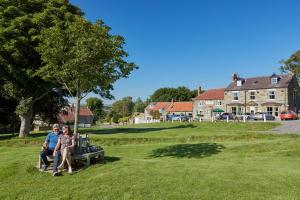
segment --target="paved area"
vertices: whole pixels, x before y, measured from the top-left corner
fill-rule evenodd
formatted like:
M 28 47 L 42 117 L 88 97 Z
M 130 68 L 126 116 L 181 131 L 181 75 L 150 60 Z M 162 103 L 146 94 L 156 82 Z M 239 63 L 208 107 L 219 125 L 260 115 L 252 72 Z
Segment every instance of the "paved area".
M 282 125 L 272 130 L 272 132 L 281 134 L 288 133 L 300 134 L 300 120 L 290 120 L 288 121 L 282 121 Z

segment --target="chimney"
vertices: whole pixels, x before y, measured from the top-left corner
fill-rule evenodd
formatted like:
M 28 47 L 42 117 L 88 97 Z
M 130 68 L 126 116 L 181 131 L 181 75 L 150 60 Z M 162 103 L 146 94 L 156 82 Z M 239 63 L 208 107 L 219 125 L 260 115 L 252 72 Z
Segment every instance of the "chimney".
M 233 74 L 232 75 L 232 82 L 237 81 L 238 77 L 239 76 L 235 73 Z
M 198 86 L 198 90 L 197 88 L 198 92 L 198 97 L 201 93 L 201 86 Z

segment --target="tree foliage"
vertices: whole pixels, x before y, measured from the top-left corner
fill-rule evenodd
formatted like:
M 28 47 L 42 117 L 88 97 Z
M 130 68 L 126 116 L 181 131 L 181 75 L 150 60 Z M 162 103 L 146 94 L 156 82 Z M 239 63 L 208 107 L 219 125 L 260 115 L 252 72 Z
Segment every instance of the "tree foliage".
M 137 68 L 135 64 L 127 62 L 124 58 L 129 55 L 122 49 L 125 42 L 124 38 L 120 36 L 110 34 L 110 28 L 103 21 L 99 20 L 94 24 L 80 17 L 76 17 L 75 20 L 65 22 L 67 23 L 57 25 L 49 29 L 43 31 L 41 42 L 38 48 L 44 65 L 35 75 L 49 81 L 56 83 L 60 83 L 63 87 L 69 91 L 70 95 L 76 98 L 76 109 L 74 129 L 76 134 L 78 121 L 80 100 L 88 93 L 93 92 L 105 98 L 112 98 L 110 92 L 113 88 L 113 83 L 120 78 L 128 77 L 132 70 Z
M 0 78 L 4 82 L 3 87 L 4 96 L 17 102 L 16 112 L 20 117 L 21 121 L 20 138 L 29 133 L 30 121 L 32 117 L 34 106 L 44 101 L 45 96 L 55 88 L 54 84 L 43 80 L 39 77 L 33 75 L 42 66 L 40 56 L 36 48 L 39 44 L 41 31 L 57 24 L 62 24 L 65 20 L 69 20 L 75 15 L 83 15 L 80 10 L 66 1 L 60 0 L 0 0 Z
M 87 107 L 91 110 L 94 116 L 94 122 L 98 121 L 99 119 L 103 119 L 105 116 L 104 106 L 102 100 L 98 98 L 94 97 L 89 97 L 91 98 L 86 99 L 86 103 Z
M 112 104 L 112 107 L 111 112 L 120 116 L 125 117 L 131 116 L 133 113 L 134 104 L 131 97 L 127 96 L 129 97 L 125 97 L 120 100 L 117 101 Z
M 143 102 L 141 98 L 137 98 L 137 99 L 134 103 L 134 112 L 143 113 L 145 108 L 147 105 L 145 102 Z
M 284 72 L 289 72 L 295 75 L 298 79 L 300 82 L 300 50 L 298 50 L 290 56 L 287 60 L 282 60 L 280 63 L 283 65 L 279 68 Z
M 173 100 L 176 101 L 189 101 L 196 96 L 195 91 L 192 91 L 187 88 L 188 87 L 180 86 L 182 87 L 174 88 L 167 88 L 169 87 L 161 88 L 157 89 L 151 96 L 150 98 L 152 102 L 169 102 Z

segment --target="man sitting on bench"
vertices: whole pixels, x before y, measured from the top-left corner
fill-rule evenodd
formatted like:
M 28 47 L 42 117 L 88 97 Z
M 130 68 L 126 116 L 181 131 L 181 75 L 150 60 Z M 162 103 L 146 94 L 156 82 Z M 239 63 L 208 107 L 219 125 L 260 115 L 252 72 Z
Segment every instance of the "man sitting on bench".
M 56 147 L 58 140 L 59 136 L 63 133 L 59 130 L 59 126 L 58 124 L 54 124 L 53 127 L 53 132 L 50 132 L 47 136 L 45 142 L 44 142 L 42 147 L 43 149 L 41 153 L 40 152 L 41 159 L 42 159 L 44 163 L 43 170 L 46 171 L 49 165 L 49 161 L 47 160 L 47 156 L 52 155 L 53 155 L 55 147 Z M 58 174 L 58 169 L 57 169 L 61 154 L 58 150 L 54 156 L 54 159 L 53 176 L 57 176 Z

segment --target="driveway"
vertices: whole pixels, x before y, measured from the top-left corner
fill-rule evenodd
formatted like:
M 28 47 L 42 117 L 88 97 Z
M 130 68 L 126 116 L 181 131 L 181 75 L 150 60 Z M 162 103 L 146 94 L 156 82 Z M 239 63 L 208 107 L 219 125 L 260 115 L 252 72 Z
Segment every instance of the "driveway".
M 300 120 L 292 120 L 290 121 L 282 121 L 282 125 L 274 129 L 272 129 L 272 133 L 273 132 L 280 134 L 289 133 L 300 134 Z

